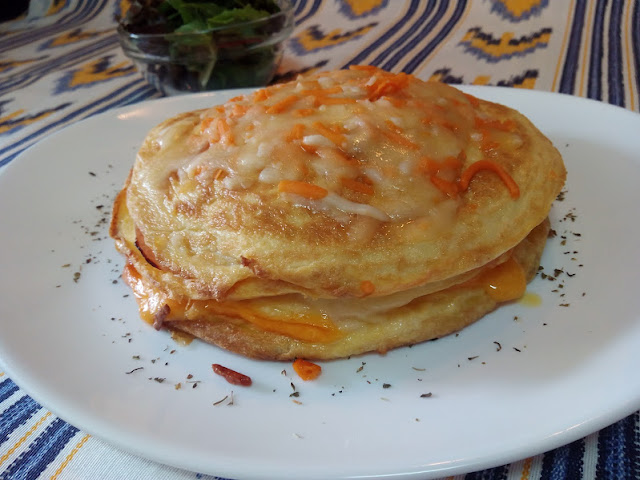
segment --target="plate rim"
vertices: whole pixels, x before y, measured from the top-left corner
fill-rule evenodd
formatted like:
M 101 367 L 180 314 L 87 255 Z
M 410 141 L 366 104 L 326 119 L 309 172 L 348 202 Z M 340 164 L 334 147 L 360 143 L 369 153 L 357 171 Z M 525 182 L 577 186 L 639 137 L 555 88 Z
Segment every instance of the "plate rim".
M 186 97 L 168 97 L 149 100 L 105 111 L 69 125 L 47 136 L 24 151 L 0 170 L 0 184 L 7 180 L 6 172 L 11 172 L 20 161 L 32 154 L 33 149 L 40 148 L 49 141 L 54 141 L 58 134 L 76 128 L 78 124 L 93 121 L 98 122 L 105 118 L 114 118 L 123 113 L 132 112 L 140 108 L 160 108 L 165 105 L 185 102 L 184 98 L 189 98 L 186 103 L 203 98 L 213 98 L 220 94 L 231 95 L 231 92 L 250 91 L 255 89 L 237 89 L 216 92 L 190 95 Z M 568 431 L 554 437 L 555 444 L 550 438 L 540 439 L 535 449 L 537 454 L 564 445 L 587 435 L 635 412 L 640 406 L 629 400 L 616 414 L 602 415 L 587 420 Z M 570 102 L 581 102 L 597 108 L 615 109 L 617 114 L 625 112 L 633 116 L 635 122 L 640 120 L 640 115 L 625 108 L 590 99 L 563 94 L 533 90 L 516 90 L 505 87 L 471 86 L 455 86 L 462 90 L 482 97 L 483 93 L 491 95 L 502 89 L 509 92 L 508 96 L 519 97 L 541 96 L 559 98 L 559 96 Z M 446 469 L 418 471 L 388 475 L 392 478 L 411 478 L 418 475 L 422 478 L 426 475 L 458 474 L 497 466 L 524 458 L 521 454 L 525 446 L 505 453 L 498 458 L 463 462 Z M 8 377 L 30 396 L 36 399 L 32 394 L 31 385 L 23 385 L 17 378 L 11 366 L 0 357 L 0 363 L 8 374 Z M 138 455 L 163 463 L 161 459 L 150 457 L 146 452 L 129 448 L 124 449 Z M 55 413 L 59 409 L 50 407 L 45 399 L 35 400 L 46 408 Z M 91 428 L 78 427 L 100 438 L 105 438 L 99 433 L 91 432 Z M 117 442 L 105 439 L 109 443 L 117 447 Z M 179 468 L 189 468 L 183 465 L 175 465 Z M 256 472 L 250 472 L 250 476 L 255 476 Z M 74 426 L 77 422 L 68 422 Z

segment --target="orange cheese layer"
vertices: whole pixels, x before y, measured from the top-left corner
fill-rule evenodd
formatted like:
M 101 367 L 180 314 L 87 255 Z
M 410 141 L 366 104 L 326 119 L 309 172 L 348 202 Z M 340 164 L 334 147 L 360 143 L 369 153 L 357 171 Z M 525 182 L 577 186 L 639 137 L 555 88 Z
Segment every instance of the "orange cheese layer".
M 505 302 L 519 299 L 524 295 L 527 283 L 524 271 L 520 264 L 511 256 L 507 261 L 482 273 L 475 278 L 466 283 L 473 286 L 482 286 L 486 293 L 493 299 L 498 302 Z
M 133 291 L 138 305 L 141 318 L 149 324 L 154 324 L 157 315 L 161 312 L 166 304 L 170 309 L 165 321 L 180 320 L 204 320 L 209 319 L 214 321 L 216 316 L 221 316 L 240 319 L 254 325 L 262 330 L 280 334 L 306 342 L 317 343 L 326 343 L 336 340 L 342 334 L 332 321 L 319 313 L 313 312 L 305 312 L 301 314 L 297 312 L 286 312 L 275 302 L 269 307 L 269 300 L 257 301 L 252 300 L 232 302 L 220 302 L 213 300 L 190 300 L 182 302 L 171 299 L 167 295 L 144 282 L 139 273 L 131 264 L 127 264 L 123 272 L 123 278 Z
M 230 302 L 220 302 L 213 300 L 190 300 L 182 302 L 170 298 L 164 293 L 145 282 L 137 270 L 128 263 L 123 272 L 123 278 L 133 291 L 138 305 L 141 318 L 149 324 L 154 324 L 157 315 L 164 310 L 166 304 L 170 309 L 164 321 L 214 320 L 219 316 L 237 319 L 247 322 L 262 330 L 275 333 L 306 342 L 317 343 L 329 343 L 344 335 L 337 326 L 325 315 L 310 308 L 293 307 L 284 302 L 269 298 Z M 523 269 L 512 257 L 507 261 L 489 270 L 466 282 L 462 286 L 475 287 L 479 286 L 497 302 L 505 302 L 519 299 L 524 295 L 526 288 L 526 279 Z

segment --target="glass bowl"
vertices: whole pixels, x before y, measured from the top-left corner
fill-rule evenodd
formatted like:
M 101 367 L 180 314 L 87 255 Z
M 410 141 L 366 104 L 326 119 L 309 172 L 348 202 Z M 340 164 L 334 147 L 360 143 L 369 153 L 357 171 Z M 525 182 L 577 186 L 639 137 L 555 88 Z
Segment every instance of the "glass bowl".
M 131 59 L 147 81 L 165 95 L 170 95 L 224 89 L 261 86 L 267 84 L 274 76 L 282 57 L 284 43 L 290 35 L 293 28 L 293 3 L 289 0 L 277 0 L 280 11 L 264 18 L 196 32 L 152 33 L 131 33 L 121 23 L 118 28 L 119 41 L 124 52 Z

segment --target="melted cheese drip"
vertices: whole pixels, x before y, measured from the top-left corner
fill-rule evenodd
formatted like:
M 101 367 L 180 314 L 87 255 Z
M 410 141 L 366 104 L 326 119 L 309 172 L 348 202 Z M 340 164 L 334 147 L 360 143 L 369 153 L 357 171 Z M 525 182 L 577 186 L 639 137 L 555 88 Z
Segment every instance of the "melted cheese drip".
M 190 300 L 186 302 L 180 302 L 170 298 L 162 292 L 145 283 L 139 274 L 132 265 L 128 264 L 124 269 L 123 276 L 125 281 L 132 289 L 138 305 L 141 318 L 146 322 L 152 325 L 156 322 L 156 317 L 167 304 L 170 310 L 166 317 L 166 321 L 181 320 L 211 319 L 216 316 L 222 316 L 240 319 L 254 325 L 264 331 L 276 333 L 307 342 L 320 343 L 327 343 L 335 340 L 342 335 L 336 326 L 325 316 L 313 311 L 306 312 L 302 315 L 292 309 L 288 310 L 285 304 L 276 303 L 269 299 L 260 299 L 232 302 L 220 302 L 213 300 Z
M 538 294 L 530 292 L 526 292 L 519 301 L 519 303 L 528 307 L 534 307 L 542 305 L 542 298 Z
M 526 288 L 526 280 L 524 272 L 521 266 L 511 257 L 505 262 L 480 275 L 476 282 L 483 286 L 486 293 L 497 302 L 505 302 L 518 299 L 524 295 Z

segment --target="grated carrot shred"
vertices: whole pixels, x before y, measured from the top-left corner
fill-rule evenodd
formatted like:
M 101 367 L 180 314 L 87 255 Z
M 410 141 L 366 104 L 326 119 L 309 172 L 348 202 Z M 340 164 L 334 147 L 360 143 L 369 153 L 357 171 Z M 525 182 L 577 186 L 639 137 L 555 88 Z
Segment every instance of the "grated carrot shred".
M 462 173 L 460 177 L 459 184 L 462 191 L 466 190 L 468 188 L 472 178 L 481 170 L 488 170 L 497 174 L 507 188 L 512 198 L 517 199 L 520 195 L 520 193 L 518 185 L 502 166 L 490 160 L 479 160 L 468 166 Z
M 314 106 L 317 107 L 321 105 L 342 105 L 353 104 L 358 103 L 356 99 L 348 97 L 338 97 L 318 96 L 314 96 Z
M 266 114 L 276 114 L 281 113 L 289 107 L 296 103 L 300 98 L 298 95 L 293 94 L 288 96 L 272 105 L 266 109 Z
M 270 96 L 269 91 L 265 89 L 261 89 L 256 91 L 253 93 L 253 101 L 256 102 L 261 102 L 268 99 Z
M 227 175 L 226 171 L 220 168 L 218 168 L 215 173 L 214 176 L 214 181 L 221 180 Z
M 369 88 L 369 100 L 374 101 L 384 96 L 396 94 L 407 86 L 411 77 L 405 73 L 402 72 L 396 75 L 386 75 L 374 82 Z
M 343 134 L 336 129 L 332 129 L 327 126 L 321 122 L 317 121 L 312 123 L 312 127 L 319 133 L 327 138 L 335 144 L 341 146 L 346 140 Z
M 311 362 L 300 358 L 297 358 L 293 363 L 293 368 L 294 370 L 302 380 L 307 381 L 314 380 L 320 376 L 322 369 L 320 365 Z
M 439 106 L 430 106 L 423 109 L 426 115 L 426 116 L 421 119 L 421 123 L 427 126 L 437 125 L 455 132 L 459 130 L 459 126 L 446 118 L 445 111 Z
M 419 162 L 418 166 L 418 170 L 423 173 L 430 175 L 434 175 L 438 172 L 439 168 L 439 162 L 432 158 L 427 156 L 423 156 Z
M 407 105 L 407 100 L 403 98 L 401 98 L 390 96 L 385 96 L 381 97 L 381 98 L 388 101 L 394 106 L 398 108 L 403 108 Z
M 387 137 L 392 142 L 411 150 L 418 150 L 419 146 L 401 133 L 400 132 L 402 131 L 391 122 L 387 120 L 387 125 L 391 124 L 393 127 L 387 130 L 382 131 L 383 135 Z
M 475 119 L 475 124 L 476 128 L 483 129 L 492 128 L 492 129 L 510 132 L 515 130 L 516 124 L 514 120 L 510 119 L 504 120 L 483 118 L 476 116 Z
M 457 177 L 459 177 L 460 171 L 467 154 L 462 150 L 457 156 L 449 156 L 444 159 L 439 161 L 427 156 L 422 157 L 418 166 L 418 170 L 429 176 L 430 182 L 444 194 L 452 198 L 456 197 L 460 190 L 459 186 L 456 182 L 447 180 L 437 175 L 443 170 L 455 171 Z
M 441 164 L 441 169 L 459 169 L 462 165 L 462 160 L 466 158 L 466 154 L 463 150 L 458 157 L 449 156 L 444 159 Z
M 481 129 L 482 138 L 480 148 L 482 152 L 486 154 L 490 154 L 491 152 L 499 147 L 499 143 L 491 139 L 489 131 L 485 129 Z
M 217 122 L 218 129 L 221 134 L 225 134 L 229 132 L 230 128 L 228 124 L 224 118 L 219 118 Z
M 314 109 L 308 108 L 304 108 L 300 109 L 294 110 L 292 112 L 293 116 L 298 117 L 304 117 L 312 115 L 315 111 Z
M 321 155 L 323 150 L 325 152 L 330 151 L 331 155 L 334 160 L 338 160 L 342 162 L 346 165 L 350 165 L 353 166 L 358 164 L 358 160 L 354 157 L 348 155 L 342 150 L 338 148 L 331 148 L 323 147 L 320 149 L 319 147 L 318 151 L 320 151 L 319 155 Z
M 385 125 L 391 130 L 397 133 L 401 133 L 402 132 L 401 128 L 394 123 L 390 120 L 385 120 Z
M 206 130 L 210 126 L 214 119 L 210 117 L 205 117 L 201 122 L 201 131 Z
M 320 87 L 311 89 L 304 89 L 301 93 L 306 96 L 319 96 L 330 95 L 344 92 L 343 91 L 342 86 L 337 85 L 336 86 L 325 88 Z
M 230 115 L 232 117 L 240 117 L 244 115 L 248 111 L 249 107 L 248 105 L 244 104 L 234 104 Z
M 446 195 L 452 198 L 454 198 L 458 195 L 459 191 L 459 187 L 457 183 L 446 180 L 434 175 L 429 178 L 433 185 Z
M 309 199 L 315 199 L 313 200 L 321 199 L 327 196 L 328 192 L 327 190 L 317 185 L 302 181 L 288 180 L 281 180 L 278 185 L 278 190 L 279 192 L 296 194 Z
M 291 142 L 295 140 L 299 140 L 303 138 L 305 126 L 304 124 L 298 123 L 299 124 L 295 124 L 289 133 L 286 137 L 286 142 Z
M 444 169 L 455 170 L 461 168 L 462 162 L 466 156 L 463 151 L 458 157 L 450 156 L 439 162 L 432 158 L 427 156 L 422 157 L 418 167 L 420 171 L 429 175 L 435 175 Z
M 217 127 L 221 142 L 226 145 L 235 145 L 234 138 L 230 127 L 224 118 L 219 118 L 217 121 Z

